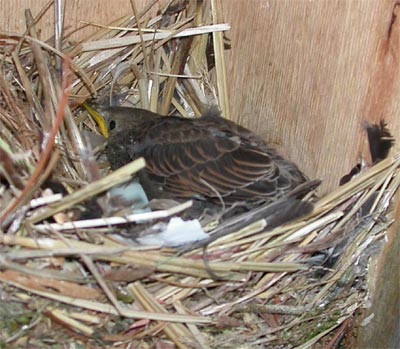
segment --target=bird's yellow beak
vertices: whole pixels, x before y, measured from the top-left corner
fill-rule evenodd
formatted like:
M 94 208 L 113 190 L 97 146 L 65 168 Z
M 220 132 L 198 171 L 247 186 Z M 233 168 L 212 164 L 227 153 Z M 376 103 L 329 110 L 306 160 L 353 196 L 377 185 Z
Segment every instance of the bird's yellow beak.
M 91 115 L 97 124 L 98 124 L 100 131 L 105 138 L 107 138 L 109 137 L 108 130 L 107 128 L 105 119 L 101 116 L 102 115 L 86 103 L 84 103 L 83 106 L 87 112 Z

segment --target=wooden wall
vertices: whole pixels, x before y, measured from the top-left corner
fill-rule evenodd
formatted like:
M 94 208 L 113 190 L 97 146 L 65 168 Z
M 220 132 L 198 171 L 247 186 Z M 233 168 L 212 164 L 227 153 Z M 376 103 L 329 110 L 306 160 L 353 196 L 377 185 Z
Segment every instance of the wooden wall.
M 399 45 L 399 7 L 394 0 L 313 0 L 221 0 L 225 21 L 231 24 L 232 29 L 227 35 L 231 39 L 232 49 L 227 52 L 227 68 L 230 90 L 231 118 L 256 131 L 268 140 L 275 143 L 311 177 L 318 177 L 324 180 L 323 192 L 336 186 L 339 178 L 352 167 L 365 143 L 365 136 L 362 131 L 362 124 L 365 120 L 376 121 L 384 117 L 395 135 L 400 135 L 400 122 L 398 115 L 400 110 Z M 66 0 L 66 25 L 77 26 L 82 19 L 104 24 L 123 15 L 131 12 L 130 0 L 99 0 L 95 1 L 75 0 Z M 48 0 L 3 0 L 0 10 L 0 31 L 24 31 L 24 9 L 29 7 L 36 15 Z M 49 17 L 42 23 L 43 37 L 52 27 Z M 147 0 L 136 0 L 137 5 L 140 9 Z
M 324 189 L 335 187 L 340 176 L 351 168 L 356 161 L 365 137 L 362 131 L 362 123 L 366 120 L 375 121 L 385 117 L 395 134 L 400 135 L 400 97 L 399 60 L 400 50 L 399 32 L 400 18 L 396 19 L 397 12 L 396 1 L 388 0 L 332 0 L 328 1 L 282 0 L 257 1 L 225 0 L 224 5 L 225 18 L 231 25 L 232 50 L 228 53 L 228 76 L 230 80 L 231 111 L 235 120 L 259 132 L 266 138 L 283 145 L 291 159 L 295 159 L 308 175 L 325 179 Z

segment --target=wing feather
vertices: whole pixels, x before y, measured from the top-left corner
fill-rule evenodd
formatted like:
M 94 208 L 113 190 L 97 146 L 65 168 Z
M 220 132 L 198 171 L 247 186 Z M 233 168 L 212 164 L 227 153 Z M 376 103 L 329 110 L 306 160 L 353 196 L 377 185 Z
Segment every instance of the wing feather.
M 255 198 L 262 198 L 267 199 L 282 195 L 306 180 L 295 165 L 279 157 L 262 141 L 249 131 L 230 122 L 224 121 L 220 118 L 207 117 L 190 120 L 173 117 L 163 117 L 144 121 L 140 127 L 119 132 L 109 143 L 124 142 L 124 147 L 115 147 L 109 151 L 109 156 L 119 156 L 125 161 L 128 153 L 130 160 L 143 156 L 147 165 L 146 170 L 150 178 L 156 178 L 158 183 L 163 183 L 165 192 L 173 196 L 188 198 L 195 196 L 214 198 L 221 196 L 229 200 L 251 200 Z

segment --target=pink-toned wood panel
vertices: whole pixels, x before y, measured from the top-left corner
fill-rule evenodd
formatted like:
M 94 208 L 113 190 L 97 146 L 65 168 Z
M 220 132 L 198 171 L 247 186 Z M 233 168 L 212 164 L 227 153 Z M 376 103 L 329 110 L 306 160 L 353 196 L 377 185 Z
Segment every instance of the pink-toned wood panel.
M 232 48 L 227 54 L 232 118 L 260 133 L 265 137 L 283 147 L 290 158 L 298 162 L 301 168 L 311 176 L 324 179 L 323 191 L 333 188 L 337 184 L 339 177 L 353 166 L 366 140 L 361 128 L 364 120 L 377 121 L 384 117 L 395 135 L 400 134 L 399 105 L 400 88 L 399 81 L 399 27 L 396 1 L 354 0 L 307 1 L 303 0 L 223 0 L 223 10 L 226 20 L 232 24 L 231 32 Z

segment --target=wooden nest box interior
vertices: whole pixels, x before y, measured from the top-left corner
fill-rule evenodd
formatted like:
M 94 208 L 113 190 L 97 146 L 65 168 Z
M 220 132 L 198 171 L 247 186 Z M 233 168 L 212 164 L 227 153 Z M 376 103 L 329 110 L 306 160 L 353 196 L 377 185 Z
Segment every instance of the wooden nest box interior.
M 176 10 L 189 5 L 200 10 L 206 7 L 212 9 L 213 23 L 228 24 L 231 28 L 220 32 L 220 46 L 216 45 L 215 36 L 212 47 L 224 55 L 223 67 L 217 66 L 226 81 L 213 81 L 216 93 L 213 103 L 219 103 L 225 117 L 253 131 L 275 147 L 287 158 L 295 162 L 309 178 L 323 180 L 317 195 L 322 198 L 338 189 L 340 179 L 359 163 L 372 166 L 365 124 L 379 124 L 383 119 L 395 142 L 390 156 L 399 152 L 400 136 L 400 7 L 396 0 L 336 0 L 324 1 L 264 0 L 177 0 L 171 2 Z M 137 0 L 90 1 L 78 0 L 51 1 L 3 0 L 0 10 L 0 44 L 4 47 L 27 31 L 24 10 L 29 8 L 37 21 L 38 39 L 45 40 L 54 36 L 54 18 L 58 5 L 62 5 L 64 31 L 69 32 L 68 43 L 80 50 L 86 43 L 79 42 L 117 19 L 132 14 L 136 15 L 151 5 L 155 16 L 158 9 L 164 8 L 167 1 Z M 358 339 L 352 342 L 362 348 L 373 343 L 375 347 L 395 347 L 400 339 L 394 335 L 400 314 L 393 310 L 400 302 L 398 292 L 399 270 L 394 267 L 400 244 L 399 233 L 400 206 L 397 193 L 392 201 L 391 219 L 395 221 L 387 230 L 387 241 L 375 262 L 376 273 L 372 287 L 374 296 L 364 313 L 364 320 L 369 318 L 367 330 L 360 326 Z M 191 315 L 177 302 L 175 306 L 182 316 Z M 84 326 L 80 335 L 90 337 L 94 334 Z M 3 63 L 11 63 L 12 56 L 3 55 Z M 274 322 L 273 316 L 266 316 L 264 320 L 270 324 Z M 383 314 L 392 314 L 393 318 L 385 320 Z M 86 261 L 85 268 L 91 269 L 91 261 Z M 130 75 L 141 75 L 132 68 Z M 8 78 L 3 64 L 2 76 Z M 0 280 L 6 285 L 6 274 Z M 4 244 L 13 244 L 4 237 Z M 335 346 L 333 338 L 327 345 Z M 0 262 L 1 269 L 9 267 Z M 46 7 L 42 17 L 37 17 Z M 62 324 L 62 317 L 55 319 Z M 143 292 L 137 287 L 134 292 Z M 182 343 L 180 348 L 189 348 Z M 86 99 L 91 93 L 88 88 Z M 54 45 L 50 39 L 47 44 Z

